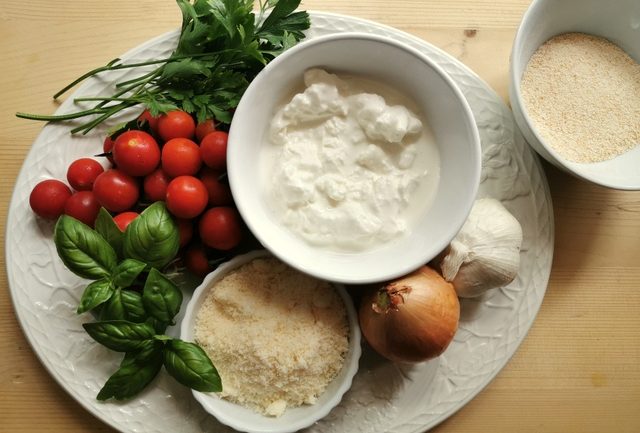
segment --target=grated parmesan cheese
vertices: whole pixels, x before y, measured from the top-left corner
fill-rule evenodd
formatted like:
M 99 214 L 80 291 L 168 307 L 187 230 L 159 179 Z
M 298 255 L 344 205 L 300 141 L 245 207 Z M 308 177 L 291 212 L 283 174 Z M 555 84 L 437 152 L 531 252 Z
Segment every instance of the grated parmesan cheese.
M 568 33 L 551 38 L 533 54 L 522 77 L 521 87 L 523 100 L 532 119 L 541 136 L 563 157 L 574 162 L 585 163 L 599 162 L 616 157 L 640 144 L 640 65 L 619 47 L 603 38 L 580 33 Z
M 195 340 L 207 353 L 218 370 L 223 384 L 222 397 L 270 416 L 279 416 L 289 407 L 313 404 L 342 368 L 348 348 L 348 335 L 349 327 L 345 305 L 336 290 L 328 283 L 300 273 L 274 258 L 254 260 L 236 269 L 212 286 L 196 317 Z

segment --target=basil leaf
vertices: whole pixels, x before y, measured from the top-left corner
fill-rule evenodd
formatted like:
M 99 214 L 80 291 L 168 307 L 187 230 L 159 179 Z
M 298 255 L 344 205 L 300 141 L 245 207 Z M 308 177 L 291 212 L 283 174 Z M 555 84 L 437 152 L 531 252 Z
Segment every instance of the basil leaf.
M 140 323 L 146 320 L 147 316 L 146 312 L 144 308 L 141 294 L 137 292 L 129 290 L 122 290 L 121 293 L 122 303 L 125 313 L 126 319 L 133 322 Z
M 146 323 L 134 323 L 123 320 L 111 320 L 106 321 L 83 324 L 84 329 L 94 340 L 112 350 L 120 352 L 126 352 L 138 350 L 142 346 L 145 341 L 150 339 L 155 335 L 155 331 L 152 326 Z
M 93 309 L 109 300 L 112 296 L 114 292 L 114 288 L 110 280 L 103 278 L 89 284 L 86 288 L 83 294 L 77 309 L 77 314 L 81 314 L 85 312 Z
M 156 319 L 151 317 L 146 320 L 146 323 L 150 324 L 155 330 L 156 334 L 163 334 L 166 330 L 169 324 L 168 322 L 162 321 Z
M 162 322 L 167 324 L 172 322 L 175 315 L 179 312 L 182 301 L 182 293 L 175 284 L 156 269 L 152 268 L 148 275 L 142 294 L 143 305 L 149 316 Z
M 110 276 L 111 272 L 116 265 L 117 261 L 116 253 L 106 240 L 95 231 L 83 223 L 70 216 L 62 215 L 57 221 L 54 232 L 54 240 L 58 254 L 66 266 L 77 275 L 86 278 L 96 280 Z
M 203 392 L 218 392 L 222 390 L 222 386 L 220 378 L 216 369 L 207 355 L 202 348 L 195 344 L 176 339 L 172 339 L 165 344 L 164 355 L 164 365 L 168 373 L 175 378 L 178 382 L 195 390 Z
M 95 229 L 114 249 L 118 257 L 122 257 L 122 246 L 124 237 L 124 233 L 118 227 L 110 214 L 105 208 L 101 208 L 95 222 Z
M 119 369 L 110 377 L 97 395 L 97 399 L 102 401 L 112 398 L 119 400 L 123 400 L 134 396 L 148 385 L 157 375 L 163 365 L 162 346 L 154 341 L 149 341 L 138 351 L 125 354 Z
M 163 359 L 164 340 L 160 339 L 153 338 L 144 342 L 140 349 L 134 352 L 128 352 L 131 354 L 136 353 L 136 359 L 142 361 L 146 361 L 158 355 Z
M 144 262 L 153 267 L 161 268 L 174 258 L 179 248 L 179 233 L 176 224 L 169 213 L 164 203 L 159 201 L 152 204 L 127 226 L 124 235 L 123 251 L 124 257 L 136 259 Z
M 112 274 L 112 280 L 115 285 L 122 288 L 132 285 L 135 280 L 138 276 L 146 267 L 146 263 L 133 259 L 126 259 L 117 265 Z
M 146 319 L 146 313 L 142 301 L 142 297 L 140 293 L 134 291 L 117 288 L 108 302 L 104 304 L 100 317 L 101 321 L 121 320 L 125 320 L 136 323 L 143 323 Z

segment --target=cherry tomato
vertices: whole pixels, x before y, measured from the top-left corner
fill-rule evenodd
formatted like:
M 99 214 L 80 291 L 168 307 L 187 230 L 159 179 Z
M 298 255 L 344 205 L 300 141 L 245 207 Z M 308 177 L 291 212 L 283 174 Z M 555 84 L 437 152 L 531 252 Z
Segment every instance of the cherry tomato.
M 215 131 L 215 123 L 213 119 L 208 119 L 203 122 L 198 123 L 196 127 L 195 133 L 197 141 L 201 142 L 204 137 L 210 133 Z
M 202 216 L 199 222 L 199 234 L 204 244 L 210 247 L 221 250 L 228 250 L 233 248 L 240 243 L 242 236 L 242 227 L 240 218 L 236 210 L 230 207 L 215 207 L 206 211 Z
M 136 130 L 130 130 L 119 135 L 116 139 L 113 148 L 113 157 L 116 164 L 122 171 L 131 176 L 144 176 L 155 170 L 160 161 L 161 154 L 159 146 L 153 137 L 149 134 L 145 132 Z
M 209 273 L 212 269 L 209 263 L 205 249 L 202 245 L 193 245 L 184 252 L 183 260 L 187 269 L 196 276 L 203 277 Z
M 200 214 L 206 207 L 208 200 L 208 196 L 207 191 L 203 183 L 198 179 L 192 176 L 180 176 L 173 179 L 167 187 L 166 202 L 167 207 L 172 214 L 179 218 L 193 218 Z
M 196 126 L 193 117 L 186 112 L 179 110 L 175 110 L 162 115 L 158 119 L 157 128 L 159 137 L 165 142 L 175 138 L 185 138 L 192 139 L 194 136 Z
M 152 201 L 164 201 L 166 197 L 166 193 L 167 187 L 171 179 L 161 168 L 158 168 L 144 178 L 143 185 L 144 192 L 147 198 Z
M 182 219 L 178 218 L 176 221 L 178 227 L 179 235 L 179 243 L 180 247 L 184 247 L 191 239 L 193 235 L 193 222 L 189 219 Z
M 139 197 L 139 187 L 135 179 L 127 174 L 118 169 L 109 169 L 98 176 L 95 181 L 93 191 L 100 204 L 108 210 L 112 212 L 121 212 L 129 209 L 135 205 Z
M 56 219 L 64 213 L 65 204 L 72 194 L 71 189 L 61 181 L 52 179 L 39 182 L 33 189 L 29 198 L 29 204 L 34 213 L 39 216 L 46 219 Z
M 228 134 L 222 131 L 214 131 L 203 138 L 200 145 L 201 158 L 206 165 L 212 168 L 220 170 L 224 169 L 226 166 L 226 158 Z
M 64 212 L 65 214 L 78 220 L 91 227 L 93 227 L 101 206 L 95 195 L 92 191 L 78 191 L 71 196 L 67 201 L 65 205 Z
M 233 199 L 229 185 L 220 181 L 221 173 L 207 167 L 201 171 L 199 177 L 207 189 L 209 199 L 208 204 L 210 206 L 221 206 L 233 204 Z
M 156 117 L 152 116 L 150 110 L 146 109 L 139 115 L 138 120 L 139 127 L 142 121 L 145 121 L 148 125 L 149 128 L 153 134 L 157 134 L 157 129 L 158 117 Z
M 184 138 L 175 138 L 166 142 L 162 149 L 161 162 L 162 168 L 169 176 L 174 177 L 185 175 L 195 175 L 199 170 L 202 163 L 199 146 L 192 140 Z
M 129 211 L 120 213 L 113 218 L 120 231 L 124 232 L 126 228 L 133 220 L 139 216 L 139 214 L 135 212 Z
M 109 157 L 108 155 L 107 158 L 111 164 L 116 164 L 113 160 L 113 155 L 110 153 L 113 152 L 113 140 L 112 140 L 110 135 L 107 135 L 102 144 L 102 152 L 105 153 L 109 153 Z
M 80 158 L 71 163 L 67 171 L 67 179 L 72 188 L 78 191 L 89 190 L 93 189 L 93 184 L 98 175 L 102 173 L 104 169 L 100 163 L 93 159 L 89 158 Z

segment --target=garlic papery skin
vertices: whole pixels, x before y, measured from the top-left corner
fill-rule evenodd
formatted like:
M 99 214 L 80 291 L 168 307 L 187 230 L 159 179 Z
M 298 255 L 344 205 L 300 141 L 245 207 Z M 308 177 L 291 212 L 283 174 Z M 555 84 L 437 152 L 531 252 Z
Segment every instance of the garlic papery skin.
M 490 198 L 484 198 L 476 200 L 467 220 L 446 251 L 444 256 L 438 266 L 444 278 L 453 284 L 459 297 L 466 298 L 476 297 L 493 288 L 502 287 L 514 280 L 518 272 L 520 261 L 520 252 L 523 236 L 521 225 L 515 217 L 497 200 Z

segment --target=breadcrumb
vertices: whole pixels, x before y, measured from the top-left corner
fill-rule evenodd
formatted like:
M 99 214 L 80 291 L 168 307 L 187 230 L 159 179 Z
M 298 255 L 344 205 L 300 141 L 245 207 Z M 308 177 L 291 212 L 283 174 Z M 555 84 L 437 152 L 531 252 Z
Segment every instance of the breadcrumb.
M 521 92 L 527 110 L 541 136 L 563 157 L 573 162 L 590 163 L 608 160 L 628 151 L 640 144 L 640 65 L 619 47 L 606 39 L 581 33 L 568 33 L 554 37 L 541 46 L 532 56 L 522 77 Z
M 197 315 L 195 329 L 195 341 L 202 346 L 218 370 L 223 384 L 222 398 L 250 407 L 268 416 L 279 416 L 289 407 L 312 404 L 341 370 L 348 348 L 348 335 L 349 327 L 346 310 L 343 300 L 330 283 L 310 277 L 291 268 L 274 258 L 254 260 L 238 268 L 213 285 Z

